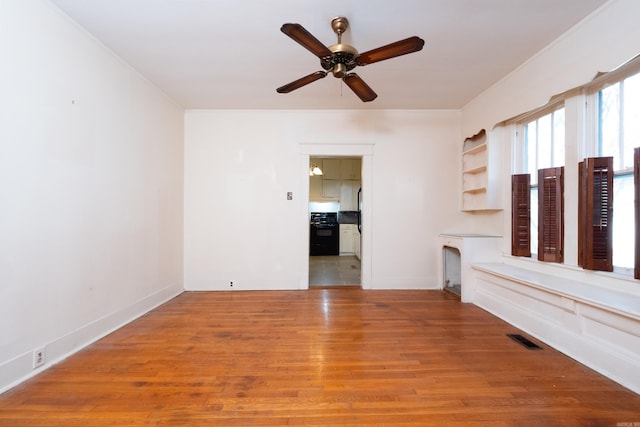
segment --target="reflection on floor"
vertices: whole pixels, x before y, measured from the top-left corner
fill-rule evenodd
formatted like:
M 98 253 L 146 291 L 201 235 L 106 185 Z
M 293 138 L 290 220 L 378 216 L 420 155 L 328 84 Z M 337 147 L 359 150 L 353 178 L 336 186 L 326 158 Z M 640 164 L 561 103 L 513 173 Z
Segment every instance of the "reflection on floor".
M 361 269 L 360 260 L 354 256 L 310 256 L 309 275 L 309 286 L 361 286 Z

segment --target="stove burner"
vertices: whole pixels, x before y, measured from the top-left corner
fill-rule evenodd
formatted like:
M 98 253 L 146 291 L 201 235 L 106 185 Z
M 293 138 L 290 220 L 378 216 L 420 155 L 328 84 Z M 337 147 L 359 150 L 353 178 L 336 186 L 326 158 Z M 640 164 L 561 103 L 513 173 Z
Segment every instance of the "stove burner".
M 338 224 L 337 212 L 312 212 L 311 215 L 311 221 L 310 219 L 311 224 Z

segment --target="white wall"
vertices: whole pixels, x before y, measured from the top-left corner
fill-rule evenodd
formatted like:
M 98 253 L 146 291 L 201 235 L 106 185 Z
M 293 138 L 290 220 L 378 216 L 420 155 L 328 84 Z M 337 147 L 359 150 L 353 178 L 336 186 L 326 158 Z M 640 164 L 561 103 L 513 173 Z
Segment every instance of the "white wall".
M 183 110 L 44 0 L 3 0 L 0 6 L 0 263 L 0 390 L 37 371 L 32 369 L 32 350 L 45 347 L 47 362 L 55 361 L 182 291 L 182 228 Z
M 371 180 L 362 184 L 370 190 L 371 288 L 437 288 L 442 283 L 436 276 L 435 241 L 439 233 L 461 227 L 465 219 L 459 211 L 459 156 L 461 144 L 458 112 L 437 111 L 187 111 L 185 121 L 185 289 L 212 290 L 230 289 L 230 282 L 234 281 L 234 289 L 304 289 L 308 276 L 308 173 L 303 160 L 310 154 L 305 144 L 327 145 L 338 154 L 343 146 L 366 145 L 372 149 L 371 159 L 362 164 Z M 293 201 L 285 200 L 288 190 L 294 193 Z
M 638 23 L 640 4 L 637 0 L 611 0 L 566 33 L 490 88 L 463 108 L 462 127 L 464 136 L 472 135 L 482 128 L 491 129 L 500 122 L 543 105 L 553 96 L 591 81 L 598 73 L 612 70 L 639 54 L 640 27 Z

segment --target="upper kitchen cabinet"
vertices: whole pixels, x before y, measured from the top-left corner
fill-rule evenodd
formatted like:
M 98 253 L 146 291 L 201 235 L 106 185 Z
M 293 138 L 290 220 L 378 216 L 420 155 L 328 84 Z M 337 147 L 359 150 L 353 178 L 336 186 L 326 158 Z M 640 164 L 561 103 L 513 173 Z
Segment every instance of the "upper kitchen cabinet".
M 319 201 L 339 201 L 341 196 L 341 181 L 340 177 L 341 171 L 340 159 L 329 159 L 311 158 L 310 169 L 312 171 L 314 166 L 318 166 L 322 171 L 322 175 L 317 175 L 311 174 L 309 192 L 310 200 Z
M 310 176 L 310 181 L 309 194 L 310 200 L 320 201 L 324 200 L 339 201 L 341 196 L 341 184 L 340 180 L 329 180 L 325 179 L 320 175 Z
M 359 159 L 341 159 L 341 176 L 343 180 L 361 180 L 361 166 L 362 160 L 358 158 Z
M 340 200 L 340 209 L 348 211 L 358 210 L 358 191 L 360 188 L 360 181 L 352 180 L 343 180 L 341 185 Z
M 501 206 L 499 173 L 500 165 L 500 152 L 496 143 L 491 143 L 484 128 L 477 134 L 466 139 L 463 144 L 462 165 L 462 211 L 502 210 Z
M 322 159 L 321 162 L 322 165 L 323 179 L 328 180 L 341 180 L 341 159 Z
M 323 184 L 322 180 L 322 176 L 318 175 L 313 175 L 315 176 L 310 176 L 309 197 L 313 200 L 322 198 L 322 184 Z
M 317 165 L 322 171 L 322 175 L 310 175 L 310 188 L 309 195 L 311 201 L 341 201 L 341 210 L 353 210 L 357 209 L 357 190 L 360 186 L 361 164 L 361 159 L 343 158 L 320 158 L 312 157 L 310 160 L 310 171 Z

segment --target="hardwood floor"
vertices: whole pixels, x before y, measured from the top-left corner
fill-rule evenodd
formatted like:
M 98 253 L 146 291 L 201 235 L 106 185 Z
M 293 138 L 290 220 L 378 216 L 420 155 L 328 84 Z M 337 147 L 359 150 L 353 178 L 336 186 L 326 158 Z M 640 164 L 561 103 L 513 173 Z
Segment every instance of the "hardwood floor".
M 0 426 L 204 425 L 241 426 L 267 425 L 562 426 L 614 426 L 640 424 L 640 397 L 536 340 L 543 350 L 528 350 L 505 335 L 522 332 L 474 306 L 460 303 L 455 297 L 440 291 L 362 291 L 356 287 L 299 291 L 227 292 L 187 292 L 30 380 L 0 396 Z

